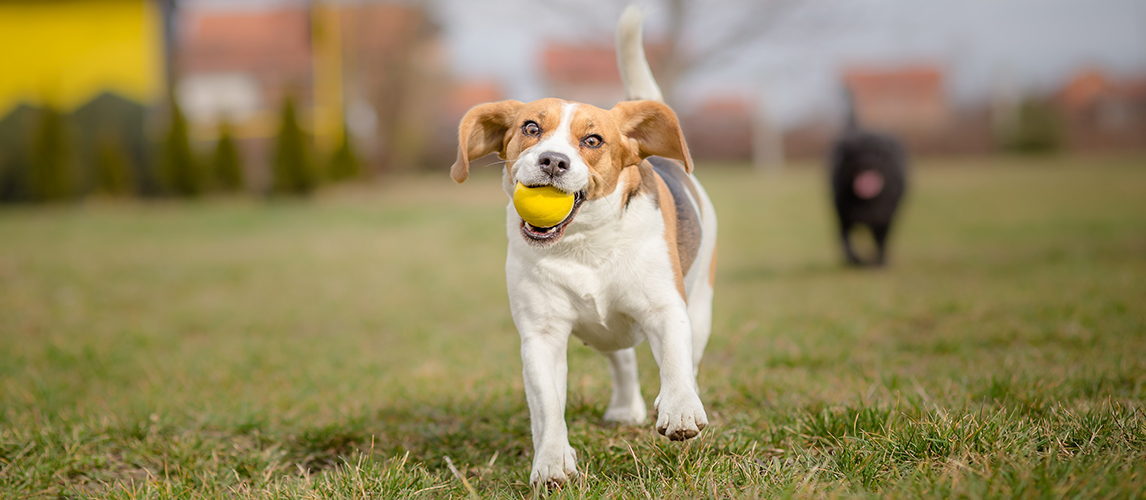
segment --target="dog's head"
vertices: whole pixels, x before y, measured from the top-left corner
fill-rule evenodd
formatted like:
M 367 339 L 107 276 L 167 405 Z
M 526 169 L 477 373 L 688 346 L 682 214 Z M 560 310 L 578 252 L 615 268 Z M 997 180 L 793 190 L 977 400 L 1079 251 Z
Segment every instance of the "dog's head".
M 504 160 L 510 181 L 532 187 L 550 185 L 576 196 L 574 209 L 566 219 L 552 228 L 536 228 L 522 221 L 521 231 L 527 242 L 539 245 L 554 244 L 577 214 L 581 204 L 603 198 L 613 193 L 627 176 L 639 179 L 638 166 L 646 157 L 655 155 L 683 161 L 686 171 L 692 172 L 692 162 L 676 116 L 668 106 L 654 101 L 626 101 L 605 110 L 590 105 L 549 98 L 526 103 L 511 100 L 474 106 L 463 118 L 459 128 L 459 146 L 457 160 L 451 170 L 452 179 L 461 184 L 469 175 L 469 161 L 495 152 Z M 637 189 L 635 182 L 624 182 L 626 189 Z

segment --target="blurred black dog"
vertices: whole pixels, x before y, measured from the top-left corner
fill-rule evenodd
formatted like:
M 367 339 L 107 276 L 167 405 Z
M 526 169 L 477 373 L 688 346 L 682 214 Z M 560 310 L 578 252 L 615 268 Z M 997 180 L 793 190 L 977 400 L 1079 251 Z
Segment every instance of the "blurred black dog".
M 899 141 L 890 136 L 864 131 L 858 125 L 854 108 L 849 95 L 848 127 L 836 141 L 830 157 L 830 175 L 835 205 L 839 219 L 841 240 L 847 263 L 851 265 L 883 265 L 885 261 L 887 237 L 897 209 L 906 187 L 907 157 Z M 850 237 L 851 229 L 857 225 L 866 225 L 872 232 L 878 251 L 874 261 L 863 261 L 854 251 Z

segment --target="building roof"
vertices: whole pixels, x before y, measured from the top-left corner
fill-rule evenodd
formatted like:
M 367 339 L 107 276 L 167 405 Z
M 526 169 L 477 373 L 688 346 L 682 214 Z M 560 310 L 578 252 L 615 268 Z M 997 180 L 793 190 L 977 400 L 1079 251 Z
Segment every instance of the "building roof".
M 944 71 L 935 65 L 918 64 L 909 66 L 887 67 L 854 67 L 844 73 L 843 82 L 851 93 L 854 109 L 861 126 L 908 135 L 935 133 L 949 124 L 951 120 L 944 83 Z
M 615 54 L 612 47 L 551 44 L 543 50 L 543 70 L 547 79 L 552 82 L 579 84 L 590 83 L 597 83 L 620 84 L 621 80 L 617 67 Z
M 310 73 L 310 30 L 307 10 L 302 8 L 283 8 L 273 10 L 236 12 L 232 11 L 204 12 L 193 11 L 184 16 L 180 34 L 178 63 L 183 73 L 241 71 L 262 74 L 270 73 L 302 77 Z
M 454 86 L 451 91 L 447 108 L 447 113 L 459 117 L 472 107 L 483 103 L 499 101 L 505 99 L 503 89 L 498 83 L 490 81 L 470 81 L 460 83 Z
M 861 94 L 867 96 L 893 96 L 897 99 L 926 99 L 944 95 L 943 81 L 945 76 L 940 68 L 928 65 L 915 65 L 910 66 L 891 68 L 857 67 L 845 71 L 844 84 L 859 98 Z
M 1076 73 L 1059 91 L 1057 97 L 1064 107 L 1072 111 L 1092 107 L 1100 98 L 1112 96 L 1133 100 L 1138 99 L 1146 99 L 1146 77 L 1130 78 L 1116 80 L 1110 77 L 1100 70 L 1093 68 L 1087 68 Z

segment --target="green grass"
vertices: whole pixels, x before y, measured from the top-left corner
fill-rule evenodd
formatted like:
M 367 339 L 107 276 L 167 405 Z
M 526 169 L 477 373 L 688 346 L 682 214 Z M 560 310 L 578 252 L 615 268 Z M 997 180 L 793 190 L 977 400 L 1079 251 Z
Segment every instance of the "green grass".
M 504 289 L 504 198 L 491 171 L 456 187 L 445 173 L 431 179 L 392 179 L 375 188 L 325 193 L 309 204 L 231 199 L 173 204 L 96 203 L 67 207 L 0 210 L 0 498 L 433 498 L 469 495 L 445 463 L 448 455 L 480 497 L 527 498 L 531 446 L 518 349 Z M 1135 158 L 986 159 L 923 163 L 916 169 L 887 270 L 854 270 L 841 267 L 821 170 L 806 167 L 763 178 L 738 169 L 697 168 L 722 217 L 714 331 L 699 378 L 711 426 L 695 441 L 671 444 L 651 428 L 602 425 L 610 384 L 605 360 L 579 343 L 571 349 L 567 420 L 583 477 L 550 497 L 851 497 L 1142 498 L 1146 489 L 1146 160 Z M 643 387 L 649 402 L 657 392 L 657 374 L 647 348 L 640 347 Z

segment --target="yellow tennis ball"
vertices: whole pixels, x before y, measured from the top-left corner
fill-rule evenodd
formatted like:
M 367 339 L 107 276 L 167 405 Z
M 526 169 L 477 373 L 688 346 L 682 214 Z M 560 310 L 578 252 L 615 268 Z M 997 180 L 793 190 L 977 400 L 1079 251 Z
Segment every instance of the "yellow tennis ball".
M 516 210 L 523 220 L 536 227 L 551 227 L 557 225 L 566 218 L 573 209 L 575 198 L 573 194 L 566 193 L 552 186 L 529 187 L 517 182 L 514 190 L 513 201 Z

